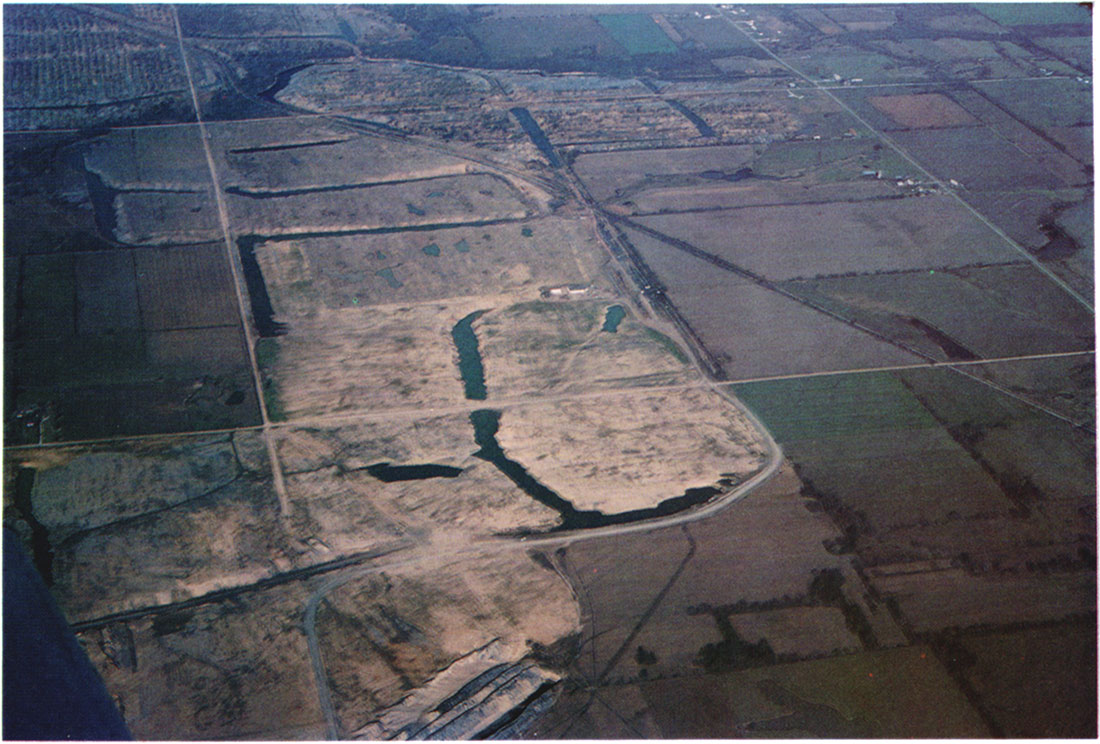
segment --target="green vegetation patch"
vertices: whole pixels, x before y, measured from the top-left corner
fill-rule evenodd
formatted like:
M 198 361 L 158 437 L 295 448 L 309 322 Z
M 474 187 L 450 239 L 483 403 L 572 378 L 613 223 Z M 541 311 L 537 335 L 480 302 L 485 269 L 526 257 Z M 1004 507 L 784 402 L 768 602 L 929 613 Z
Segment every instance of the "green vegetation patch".
M 751 165 L 757 175 L 782 177 L 812 173 L 818 182 L 838 182 L 859 179 L 864 170 L 881 171 L 884 178 L 895 178 L 912 174 L 915 168 L 894 151 L 885 147 L 875 150 L 873 141 L 860 138 L 850 139 L 789 142 L 770 145 Z
M 630 55 L 672 53 L 678 51 L 676 46 L 648 15 L 639 13 L 619 14 L 597 15 L 596 20 Z
M 33 335 L 68 335 L 74 332 L 75 302 L 76 298 L 73 256 L 69 254 L 56 255 L 32 255 L 25 258 L 21 286 L 25 329 Z
M 276 338 L 260 338 L 256 345 L 256 354 L 257 364 L 263 373 L 263 391 L 264 401 L 270 421 L 285 421 L 287 417 L 283 403 L 281 399 L 279 386 L 270 371 L 278 361 L 280 349 Z
M 655 342 L 682 364 L 687 364 L 689 360 L 679 345 L 667 336 L 653 329 L 646 327 L 645 332 L 648 337 Z
M 117 333 L 89 335 L 59 339 L 44 339 L 30 340 L 15 355 L 16 365 L 27 385 L 43 386 L 72 387 L 93 384 L 111 384 L 143 382 L 153 375 L 146 352 L 144 333 L 125 331 Z
M 936 421 L 904 385 L 889 373 L 870 373 L 829 375 L 738 384 L 732 386 L 734 394 L 759 416 L 772 435 L 781 442 L 815 439 L 935 426 Z
M 1075 3 L 1057 2 L 1059 3 L 977 3 L 972 6 L 987 17 L 999 23 L 1012 26 L 1023 25 L 1090 24 L 1091 16 L 1089 9 Z
M 926 73 L 920 68 L 900 65 L 894 58 L 881 54 L 870 52 L 852 51 L 816 53 L 803 63 L 800 71 L 814 79 L 829 80 L 836 74 L 845 79 L 859 78 L 867 82 L 878 81 L 915 80 L 927 78 Z
M 440 247 L 436 243 L 432 243 L 428 245 L 423 247 L 422 250 L 426 255 L 436 257 L 440 256 L 441 252 Z
M 1075 80 L 1052 78 L 1025 82 L 998 81 L 975 84 L 978 88 L 1014 114 L 1034 126 L 1041 128 L 1087 125 L 1092 123 L 1092 106 L 1091 85 L 1081 83 Z
M 396 278 L 392 268 L 387 267 L 377 271 L 376 275 L 385 280 L 390 287 L 396 289 L 402 287 L 403 283 Z
M 455 243 L 454 246 L 457 251 L 461 253 L 468 253 L 470 250 L 470 246 L 466 239 L 464 238 Z

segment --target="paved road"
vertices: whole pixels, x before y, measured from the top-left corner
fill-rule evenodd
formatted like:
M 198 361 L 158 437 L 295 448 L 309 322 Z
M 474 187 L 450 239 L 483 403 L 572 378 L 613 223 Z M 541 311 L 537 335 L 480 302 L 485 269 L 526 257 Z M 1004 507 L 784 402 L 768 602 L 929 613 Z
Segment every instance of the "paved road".
M 188 85 L 191 94 L 200 136 L 211 179 L 216 206 L 236 295 L 240 320 L 245 337 L 251 371 L 261 417 L 263 437 L 270 462 L 274 489 L 279 501 L 281 514 L 285 517 L 290 514 L 290 506 L 274 440 L 270 433 L 271 424 L 264 395 L 263 383 L 256 356 L 254 330 L 246 303 L 241 272 L 231 236 L 228 214 L 207 132 L 202 117 L 201 108 L 193 79 L 176 7 L 171 6 L 177 39 Z

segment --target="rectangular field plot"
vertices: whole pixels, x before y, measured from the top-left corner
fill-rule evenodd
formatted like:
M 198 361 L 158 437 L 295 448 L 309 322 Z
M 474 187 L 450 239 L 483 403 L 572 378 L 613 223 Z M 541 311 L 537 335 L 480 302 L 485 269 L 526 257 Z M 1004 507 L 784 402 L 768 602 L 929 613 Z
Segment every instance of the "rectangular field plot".
M 628 53 L 592 16 L 552 14 L 545 17 L 503 18 L 489 18 L 470 26 L 470 33 L 478 41 L 485 53 L 495 64 L 512 66 L 519 61 L 562 56 L 568 58 L 584 52 L 599 57 L 624 57 Z
M 733 173 L 749 164 L 762 148 L 754 145 L 735 145 L 731 146 L 710 146 L 582 154 L 575 160 L 574 169 L 597 200 L 605 200 L 615 197 L 624 198 L 639 190 L 665 184 L 673 184 L 685 177 L 695 177 L 702 181 L 701 173 L 710 172 L 717 176 Z
M 688 677 L 644 683 L 639 686 L 662 736 L 672 738 L 719 737 L 736 738 L 835 738 L 988 736 L 988 730 L 956 685 L 926 647 L 909 647 L 712 675 Z
M 771 206 L 687 215 L 660 215 L 638 218 L 642 224 L 695 246 L 769 279 L 778 280 L 854 272 L 858 273 L 923 268 L 937 268 L 1016 259 L 1017 255 L 1000 237 L 949 197 L 929 196 L 925 197 L 853 203 L 834 203 L 809 206 Z
M 612 14 L 602 14 L 595 16 L 598 23 L 631 55 L 644 54 L 671 53 L 676 51 L 677 47 L 662 29 L 650 16 L 640 13 L 616 13 Z
M 9 433 L 21 443 L 48 441 L 198 430 L 252 425 L 258 422 L 254 386 L 240 329 L 229 326 L 198 331 L 134 332 L 32 340 L 7 351 L 14 388 L 9 404 L 13 410 L 36 411 L 43 416 L 40 425 L 17 433 L 9 427 Z
M 876 576 L 872 573 L 871 583 L 884 597 L 893 597 L 914 633 L 926 633 L 953 627 L 963 628 L 981 625 L 1043 622 L 1091 612 L 1095 608 L 1096 594 L 1095 574 L 1085 571 L 1043 575 L 1036 573 L 1021 576 L 1003 575 L 972 575 L 960 568 L 916 573 L 904 573 Z
M 1095 499 L 1095 442 L 1092 433 L 1071 422 L 1031 405 L 1034 396 L 1041 399 L 1041 395 L 1026 391 L 1017 399 L 980 379 L 944 370 L 907 370 L 898 374 L 922 403 L 988 471 L 994 474 L 1002 488 L 1024 510 L 1042 510 L 1044 504 L 1063 502 L 1083 508 L 1080 518 L 1084 524 Z M 1073 395 L 1073 379 L 1066 379 L 1068 395 Z M 1087 384 L 1087 376 L 1078 375 L 1076 385 Z
M 716 52 L 736 52 L 759 55 L 759 48 L 749 37 L 720 17 L 714 16 L 706 18 L 692 14 L 673 15 L 669 14 L 668 21 L 683 38 L 692 40 L 699 46 L 706 50 Z
M 836 375 L 744 383 L 731 386 L 734 394 L 759 416 L 775 438 L 782 443 L 832 438 L 840 436 L 873 434 L 902 429 L 917 429 L 935 426 L 935 421 L 913 395 L 890 373 L 875 373 Z
M 962 675 L 977 694 L 982 706 L 1001 730 L 1000 735 L 1012 738 L 1095 738 L 1097 733 L 1096 656 L 1096 630 L 1094 621 L 1086 620 L 1023 629 L 965 634 L 952 640 L 954 648 L 962 647 L 971 663 L 961 670 Z
M 1053 281 L 1028 264 L 828 278 L 784 283 L 784 287 L 797 295 L 836 312 L 928 356 L 945 361 L 1005 357 L 1092 349 L 1094 345 L 1093 319 L 1089 312 Z
M 932 173 L 942 179 L 954 179 L 970 190 L 1057 189 L 1066 185 L 1062 180 L 987 127 L 935 130 L 913 130 L 893 132 L 891 136 L 901 148 Z
M 465 173 L 468 161 L 402 143 L 374 137 L 365 137 L 349 129 L 328 123 L 324 119 L 302 117 L 292 119 L 247 123 L 223 123 L 210 125 L 211 137 L 225 166 L 219 169 L 225 188 L 230 192 L 268 194 L 291 190 L 417 179 Z
M 682 274 L 662 277 L 668 289 L 668 296 L 700 336 L 708 350 L 720 360 L 727 379 L 742 380 L 780 375 L 886 366 L 919 362 L 919 357 L 860 331 L 843 322 L 760 286 L 737 281 L 721 282 L 726 272 L 720 273 L 697 259 L 685 256 L 681 261 Z M 711 277 L 700 283 L 696 276 L 707 276 Z
M 257 247 L 256 254 L 277 314 L 285 319 L 313 313 L 319 304 L 333 308 L 423 301 L 473 295 L 490 295 L 518 292 L 533 300 L 542 288 L 572 284 L 589 285 L 602 282 L 597 259 L 602 255 L 592 228 L 579 220 L 552 217 L 515 224 L 396 233 L 387 235 L 318 238 L 266 243 Z
M 878 96 L 869 98 L 870 103 L 902 127 L 933 128 L 977 125 L 978 121 L 960 106 L 941 94 L 931 93 L 925 94 Z
M 204 245 L 148 249 L 135 252 L 134 256 L 144 327 L 148 330 L 163 330 L 204 326 L 239 325 L 239 315 L 225 249 L 220 242 Z
M 639 217 L 681 212 L 698 212 L 736 209 L 757 206 L 816 204 L 843 200 L 853 202 L 886 199 L 898 196 L 898 188 L 891 181 L 867 179 L 816 184 L 812 182 L 814 175 L 810 174 L 804 178 L 795 176 L 776 180 L 752 178 L 731 182 L 706 178 L 694 178 L 691 185 L 662 187 L 656 181 L 654 187 L 632 194 L 620 200 L 621 204 L 608 205 L 609 211 L 627 211 Z
M 1059 207 L 1064 204 L 1077 204 L 1073 211 L 1085 218 L 1079 225 L 1085 230 L 1092 231 L 1092 199 L 1083 189 L 1060 189 L 1053 191 L 962 191 L 959 195 L 977 211 L 996 225 L 1018 243 L 1043 259 L 1051 256 L 1041 250 L 1052 240 L 1042 229 L 1041 225 L 1050 221 L 1053 215 L 1056 223 L 1063 227 Z M 1092 244 L 1091 235 L 1074 228 L 1069 234 L 1080 248 L 1089 248 Z M 1057 256 L 1074 249 L 1063 242 L 1054 252 Z M 1091 251 L 1088 257 L 1091 264 Z
M 230 193 L 227 200 L 231 220 L 238 231 L 265 235 L 297 235 L 308 236 L 312 233 L 341 232 L 431 224 L 464 223 L 524 218 L 531 214 L 525 198 L 510 182 L 499 176 L 487 174 L 464 176 L 449 176 L 399 183 L 351 188 L 309 189 L 263 194 Z

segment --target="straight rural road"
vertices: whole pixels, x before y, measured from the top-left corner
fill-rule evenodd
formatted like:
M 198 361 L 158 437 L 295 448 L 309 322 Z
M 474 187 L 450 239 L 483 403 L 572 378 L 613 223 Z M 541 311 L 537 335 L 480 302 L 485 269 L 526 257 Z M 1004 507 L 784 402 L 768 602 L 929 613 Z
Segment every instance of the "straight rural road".
M 251 371 L 261 417 L 263 436 L 271 467 L 274 489 L 278 498 L 282 517 L 290 514 L 290 506 L 276 448 L 270 432 L 271 424 L 265 401 L 262 377 L 260 373 L 256 353 L 256 340 L 250 315 L 246 304 L 240 269 L 232 241 L 228 214 L 207 132 L 202 117 L 201 107 L 195 87 L 176 6 L 171 6 L 173 20 L 185 73 L 193 104 L 200 138 L 209 170 L 217 212 L 234 285 L 241 325 L 245 337 Z

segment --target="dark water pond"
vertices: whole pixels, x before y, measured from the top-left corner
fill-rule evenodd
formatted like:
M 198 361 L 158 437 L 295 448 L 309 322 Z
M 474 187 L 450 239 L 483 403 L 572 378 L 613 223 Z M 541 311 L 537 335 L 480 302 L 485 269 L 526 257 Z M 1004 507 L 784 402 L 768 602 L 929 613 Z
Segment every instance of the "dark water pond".
M 624 308 L 620 305 L 613 305 L 607 309 L 604 322 L 601 330 L 612 333 L 616 333 L 619 326 L 626 314 Z
M 384 482 L 392 482 L 438 478 L 455 478 L 463 472 L 461 468 L 437 464 L 425 464 L 397 466 L 384 462 L 367 466 L 366 471 L 374 477 Z
M 459 355 L 459 367 L 465 390 L 465 398 L 472 400 L 485 400 L 487 393 L 483 366 L 476 334 L 471 325 L 487 311 L 479 310 L 468 315 L 459 321 L 452 330 L 452 337 Z
M 277 94 L 287 85 L 295 74 L 311 66 L 314 63 L 306 63 L 282 71 L 277 74 L 274 82 L 270 87 L 259 93 L 260 98 L 272 103 L 279 103 L 276 99 Z
M 266 338 L 286 334 L 286 324 L 274 321 L 274 312 L 264 279 L 255 255 L 255 247 L 264 240 L 256 236 L 247 235 L 238 238 L 238 248 L 253 316 L 259 335 Z
M 475 441 L 481 448 L 473 455 L 491 463 L 526 493 L 540 503 L 553 509 L 561 515 L 561 522 L 553 531 L 587 529 L 627 523 L 671 515 L 708 501 L 722 491 L 716 487 L 689 488 L 683 495 L 667 499 L 653 507 L 612 514 L 605 514 L 596 510 L 578 510 L 568 501 L 530 475 L 522 465 L 510 459 L 505 455 L 496 438 L 499 429 L 500 411 L 485 409 L 472 412 L 469 417 L 475 431 Z
M 562 163 L 555 152 L 547 136 L 525 107 L 510 108 L 510 112 L 514 115 L 538 149 L 546 156 L 551 166 L 555 168 L 561 167 Z

